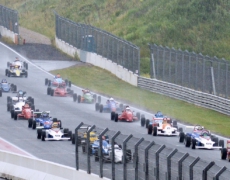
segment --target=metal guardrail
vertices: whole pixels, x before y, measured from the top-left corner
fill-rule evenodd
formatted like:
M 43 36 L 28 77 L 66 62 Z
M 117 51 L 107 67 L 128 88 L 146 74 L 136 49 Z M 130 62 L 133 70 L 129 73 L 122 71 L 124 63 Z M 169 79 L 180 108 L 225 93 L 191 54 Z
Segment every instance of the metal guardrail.
M 114 35 L 110 33 L 92 26 L 80 23 L 77 23 L 65 18 L 60 16 L 55 12 L 56 32 L 56 36 L 60 39 L 71 45 L 76 48 L 82 50 L 89 52 L 93 52 L 112 61 L 113 62 L 118 64 L 131 71 L 131 72 L 139 74 L 140 68 L 140 52 L 139 47 Z
M 14 10 L 8 8 L 1 5 L 0 6 L 0 26 L 2 26 L 13 32 L 17 34 L 19 34 L 19 30 L 18 17 L 18 12 Z
M 225 180 L 229 179 L 230 171 L 225 167 L 219 167 L 213 162 L 205 161 L 197 157 L 190 156 L 189 154 L 180 152 L 176 149 L 169 148 L 164 145 L 156 144 L 153 140 L 152 142 L 146 141 L 142 138 L 137 138 L 130 135 L 125 135 L 120 132 L 112 131 L 107 128 L 102 130 L 94 125 L 87 125 L 82 123 L 75 129 L 74 140 L 72 143 L 75 143 L 76 166 L 76 170 L 82 169 L 90 173 L 98 174 L 101 177 L 105 177 L 115 180 L 151 180 L 199 180 Z M 112 148 L 110 155 L 111 159 L 110 161 L 106 161 L 102 152 L 103 140 L 103 136 L 106 137 L 107 141 L 111 144 Z M 126 155 L 122 162 L 118 163 L 115 163 L 114 158 L 115 154 L 114 143 L 116 143 L 122 147 L 123 155 Z M 98 153 L 92 155 L 92 142 L 89 137 L 94 135 L 90 133 L 95 133 L 96 137 L 98 137 L 100 143 L 98 149 Z M 84 132 L 88 135 L 83 138 Z M 91 127 L 87 131 L 85 127 Z
M 138 76 L 138 87 L 140 87 L 149 91 L 161 94 L 177 99 L 181 100 L 203 107 L 214 110 L 221 113 L 228 115 L 230 115 L 230 100 L 221 97 L 206 93 L 198 91 L 188 88 L 174 84 L 154 79 L 146 78 Z

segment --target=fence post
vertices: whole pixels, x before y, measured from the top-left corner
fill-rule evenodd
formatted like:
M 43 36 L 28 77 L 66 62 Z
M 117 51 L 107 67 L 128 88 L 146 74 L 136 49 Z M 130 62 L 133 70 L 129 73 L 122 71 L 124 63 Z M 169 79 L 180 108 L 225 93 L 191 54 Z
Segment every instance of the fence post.
M 133 165 L 135 169 L 135 180 L 138 180 L 138 166 L 139 160 L 138 151 L 138 147 L 144 140 L 144 138 L 141 138 L 134 146 L 134 151 L 135 149 L 133 160 Z
M 227 169 L 225 166 L 221 168 L 215 175 L 213 179 L 214 180 L 218 180 L 220 175 Z
M 202 180 L 207 180 L 207 171 L 216 163 L 212 161 L 213 162 L 211 162 L 207 165 L 203 171 Z
M 167 157 L 167 176 L 168 178 L 166 179 L 171 180 L 171 157 L 179 150 L 175 149 L 170 153 L 169 154 Z
M 193 180 L 193 169 L 194 165 L 201 159 L 198 157 L 190 164 L 189 168 L 189 172 L 190 180 Z
M 80 129 L 80 127 L 85 123 L 81 122 L 75 129 L 75 156 L 76 166 L 76 170 L 79 170 L 79 159 L 78 146 L 78 142 L 79 144 L 78 139 L 78 129 Z
M 91 174 L 91 169 L 90 156 L 92 152 L 92 149 L 90 147 L 90 131 L 91 133 L 96 126 L 94 125 L 92 126 L 91 127 L 87 132 L 87 139 L 86 137 L 87 140 L 86 145 L 87 159 L 87 173 L 90 174 Z
M 126 154 L 126 150 L 127 142 L 134 136 L 132 134 L 128 136 L 123 142 L 123 149 L 122 147 L 123 153 L 123 180 L 127 180 L 127 169 L 126 156 L 125 158 Z
M 155 172 L 156 180 L 160 180 L 159 177 L 159 155 L 162 150 L 167 146 L 163 145 L 156 151 L 156 167 Z
M 182 180 L 182 162 L 190 155 L 187 153 L 185 154 L 179 159 L 178 164 L 178 180 Z
M 119 131 L 114 134 L 114 135 L 111 139 L 112 153 L 112 163 L 111 161 L 112 165 L 112 180 L 115 180 L 115 159 L 114 146 L 116 137 L 122 132 Z
M 213 68 L 213 64 L 211 61 L 211 69 L 210 67 L 211 72 L 212 84 L 213 94 L 216 95 L 215 81 Z
M 145 162 L 144 166 L 145 174 L 145 180 L 148 180 L 149 178 L 149 172 L 148 169 L 149 171 L 148 165 L 149 167 L 148 160 L 149 159 L 148 156 L 149 153 L 148 152 L 151 147 L 156 143 L 154 141 L 152 142 L 146 147 L 145 152 Z
M 100 173 L 99 177 L 102 178 L 103 178 L 103 156 L 102 152 L 103 154 L 102 149 L 102 135 L 103 137 L 108 130 L 108 128 L 107 128 L 105 129 L 100 133 L 99 138 L 99 152 L 98 150 L 99 154 L 98 153 L 99 157 L 100 169 Z

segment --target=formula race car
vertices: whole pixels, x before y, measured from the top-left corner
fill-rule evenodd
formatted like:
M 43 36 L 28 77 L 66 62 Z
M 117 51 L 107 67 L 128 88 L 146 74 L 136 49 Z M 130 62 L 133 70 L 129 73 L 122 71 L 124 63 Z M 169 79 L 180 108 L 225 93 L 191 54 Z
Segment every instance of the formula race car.
M 154 136 L 160 135 L 165 136 L 178 136 L 179 134 L 177 127 L 177 121 L 172 121 L 171 118 L 166 117 L 160 118 L 162 117 L 153 117 L 153 120 L 149 122 L 148 127 L 148 134 L 152 134 Z M 181 129 L 180 127 L 179 131 L 183 131 L 182 127 Z
M 118 120 L 121 121 L 132 122 L 138 120 L 139 120 L 139 114 L 138 112 L 135 116 L 134 114 L 135 113 L 131 110 L 129 106 L 126 106 L 126 107 L 122 112 L 121 114 L 115 113 L 114 115 L 114 112 L 111 112 L 111 120 L 115 120 L 113 121 L 118 122 Z
M 73 95 L 73 100 L 74 102 L 78 101 L 78 103 L 91 103 L 91 104 L 96 102 L 97 98 L 97 95 L 96 94 L 92 94 L 89 90 L 85 89 L 81 91 L 83 92 L 82 96 L 80 95 L 76 96 L 78 95 L 75 93 Z M 100 104 L 101 99 L 100 95 L 99 97 L 98 95 L 98 101 Z
M 71 81 L 66 80 L 68 79 L 64 80 L 59 76 L 61 75 L 56 75 L 52 81 L 47 78 L 45 80 L 45 85 L 53 87 L 57 87 L 60 83 L 62 86 L 66 86 L 71 87 Z
M 227 140 L 227 141 L 226 145 L 227 144 L 226 148 L 224 148 L 224 144 L 223 143 L 223 148 L 221 150 L 221 158 L 222 160 L 226 160 L 227 159 L 230 163 L 230 140 Z
M 223 140 L 220 140 L 218 143 L 218 138 L 212 135 L 211 135 L 210 131 L 206 130 L 203 126 L 197 125 L 196 126 L 192 126 L 193 129 L 192 132 L 188 133 L 180 132 L 179 138 L 179 142 L 182 143 L 184 142 L 185 147 L 190 147 L 193 149 L 221 149 L 223 145 Z M 188 125 L 187 128 L 189 127 Z M 218 146 L 219 145 L 221 146 Z
M 101 102 L 96 103 L 95 106 L 95 110 L 100 112 L 101 114 L 102 112 L 109 113 L 114 112 L 113 115 L 116 112 L 121 112 L 123 108 L 123 104 L 120 104 L 116 102 L 113 98 L 111 98 L 107 100 L 105 105 L 101 104 L 99 103 Z
M 22 69 L 18 66 L 10 66 L 10 68 L 5 70 L 5 75 L 8 77 L 14 76 L 15 77 L 28 77 L 28 72 L 24 69 Z
M 158 111 L 155 115 L 154 113 L 153 120 L 153 121 L 156 120 L 163 120 L 164 116 L 161 111 Z M 142 127 L 146 126 L 147 129 L 150 122 L 150 120 L 148 119 L 142 118 L 141 121 L 141 125 Z
M 67 129 L 60 128 L 60 127 L 58 122 L 54 122 L 51 129 L 42 129 L 42 131 L 36 131 L 38 132 L 37 137 L 37 138 L 42 140 L 43 141 L 52 140 L 56 141 L 65 140 L 71 140 L 72 135 L 72 131 L 70 131 Z
M 16 57 L 15 61 L 11 62 L 7 62 L 7 67 L 9 68 L 13 66 L 18 66 L 19 68 L 28 70 L 28 63 L 24 61 L 24 62 L 19 60 L 19 59 L 20 58 Z
M 6 79 L 3 79 L 0 84 L 0 90 L 3 92 L 16 92 L 17 90 L 17 86 L 13 84 L 9 83 L 8 83 Z
M 74 91 L 68 88 L 65 87 L 67 86 L 60 84 L 54 89 L 53 89 L 50 87 L 47 88 L 47 95 L 55 96 L 64 97 L 69 96 L 73 96 L 74 92 Z

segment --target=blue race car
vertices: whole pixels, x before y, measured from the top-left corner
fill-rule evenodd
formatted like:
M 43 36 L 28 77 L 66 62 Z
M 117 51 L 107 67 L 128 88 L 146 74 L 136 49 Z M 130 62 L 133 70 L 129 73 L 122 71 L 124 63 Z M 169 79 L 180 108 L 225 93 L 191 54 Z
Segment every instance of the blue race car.
M 95 110 L 100 112 L 100 113 L 104 112 L 108 113 L 115 112 L 113 113 L 117 112 L 121 112 L 123 109 L 123 104 L 120 104 L 120 105 L 116 102 L 115 102 L 113 98 L 111 98 L 107 100 L 105 105 L 97 103 L 95 105 Z
M 3 79 L 0 84 L 0 90 L 3 92 L 12 92 L 10 91 L 16 92 L 17 90 L 17 86 L 13 84 L 9 83 L 8 83 L 6 79 Z

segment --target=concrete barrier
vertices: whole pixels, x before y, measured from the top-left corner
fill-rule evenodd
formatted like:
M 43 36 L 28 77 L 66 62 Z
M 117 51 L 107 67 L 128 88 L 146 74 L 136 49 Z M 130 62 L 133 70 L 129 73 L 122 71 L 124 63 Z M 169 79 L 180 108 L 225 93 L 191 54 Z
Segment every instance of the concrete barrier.
M 2 26 L 0 26 L 0 35 L 4 37 L 6 37 L 12 40 L 12 42 L 15 42 L 13 43 L 18 44 L 19 43 L 18 40 L 19 35 L 14 33 L 15 32 L 13 32 Z
M 0 150 L 0 177 L 8 179 L 17 180 L 15 179 L 26 180 L 48 180 L 52 179 L 59 180 L 74 180 L 78 179 L 91 180 L 99 180 L 104 179 L 109 180 L 106 178 L 101 178 L 97 175 L 93 174 L 87 174 L 87 172 L 80 170 L 78 171 L 73 168 L 55 163 L 47 161 L 32 157 L 25 156 Z
M 138 75 L 128 70 L 117 64 L 112 62 L 112 61 L 101 56 L 95 53 L 87 52 L 88 51 L 79 50 L 76 48 L 61 40 L 56 37 L 55 39 L 56 45 L 57 49 L 58 48 L 67 54 L 73 57 L 74 57 L 76 53 L 79 57 L 80 57 L 81 61 L 89 63 L 95 66 L 99 67 L 108 71 L 115 75 L 120 79 L 134 86 L 137 86 L 138 79 Z

